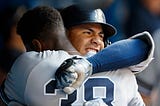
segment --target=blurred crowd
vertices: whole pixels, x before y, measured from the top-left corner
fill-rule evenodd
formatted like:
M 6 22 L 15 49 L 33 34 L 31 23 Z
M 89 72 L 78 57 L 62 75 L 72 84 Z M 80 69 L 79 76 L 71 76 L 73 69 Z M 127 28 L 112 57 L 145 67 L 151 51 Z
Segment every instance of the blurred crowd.
M 2 84 L 8 71 L 9 71 L 15 59 L 22 53 L 26 51 L 20 36 L 16 32 L 16 25 L 18 21 L 25 11 L 36 6 L 41 5 L 47 5 L 52 6 L 59 10 L 72 4 L 78 3 L 84 6 L 91 8 L 101 8 L 104 12 L 106 16 L 107 22 L 115 26 L 117 30 L 117 34 L 109 39 L 112 43 L 122 39 L 125 39 L 133 35 L 141 32 L 146 31 L 150 32 L 153 37 L 155 41 L 155 54 L 154 59 L 146 70 L 136 75 L 139 86 L 139 90 L 147 106 L 160 106 L 160 55 L 159 51 L 160 47 L 159 41 L 160 37 L 160 0 L 1 0 L 0 3 L 0 84 Z

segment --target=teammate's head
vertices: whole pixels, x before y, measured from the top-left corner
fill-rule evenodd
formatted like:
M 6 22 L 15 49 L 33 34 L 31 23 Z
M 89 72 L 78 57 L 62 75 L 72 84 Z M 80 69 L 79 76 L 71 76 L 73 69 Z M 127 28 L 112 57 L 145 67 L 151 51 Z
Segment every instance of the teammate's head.
M 61 12 L 62 17 L 64 22 L 64 26 L 66 27 L 67 31 L 67 35 L 69 39 L 73 45 L 81 54 L 85 55 L 88 51 L 92 50 L 94 51 L 98 51 L 104 48 L 105 39 L 106 41 L 108 38 L 116 33 L 116 31 L 114 27 L 106 22 L 105 16 L 101 9 L 95 9 L 95 10 L 83 8 L 77 5 L 72 5 L 68 7 L 63 9 Z
M 47 49 L 51 50 L 55 49 L 55 48 L 57 37 L 61 36 L 65 36 L 65 32 L 63 22 L 60 14 L 56 9 L 49 7 L 45 6 L 41 6 L 32 9 L 26 12 L 22 17 L 18 23 L 17 28 L 17 33 L 20 34 L 26 46 L 29 46 L 28 50 L 30 49 L 38 51 L 46 50 Z

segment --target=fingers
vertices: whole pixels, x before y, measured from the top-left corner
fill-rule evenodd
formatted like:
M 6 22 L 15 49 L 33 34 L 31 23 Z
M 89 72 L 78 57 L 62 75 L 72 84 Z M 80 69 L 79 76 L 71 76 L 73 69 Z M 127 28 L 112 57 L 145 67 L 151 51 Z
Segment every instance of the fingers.
M 72 94 L 76 89 L 70 86 L 71 87 L 64 87 L 63 91 L 67 94 Z
M 57 79 L 56 77 L 57 84 L 57 88 L 61 89 L 67 86 L 71 86 L 75 81 L 76 83 L 76 80 L 78 76 L 76 72 L 65 71 L 64 70 L 62 74 L 61 72 L 61 77 L 60 75 Z
M 72 84 L 72 87 L 76 89 L 81 86 L 83 82 L 85 79 L 85 73 L 81 71 L 78 71 L 77 74 L 78 74 L 78 78 L 77 78 L 75 83 Z
M 74 83 L 68 87 L 66 87 L 62 90 L 66 93 L 69 94 L 73 93 L 76 89 L 80 87 L 85 79 L 85 73 L 84 73 L 80 71 L 77 72 L 78 76 L 78 77 Z
M 68 94 L 69 94 L 73 93 L 76 89 L 80 87 L 85 79 L 89 77 L 92 73 L 92 67 L 91 63 L 89 63 L 86 59 L 74 57 L 74 58 L 69 59 L 65 60 L 62 64 L 57 70 L 55 74 L 55 78 L 57 82 L 57 88 L 62 89 Z

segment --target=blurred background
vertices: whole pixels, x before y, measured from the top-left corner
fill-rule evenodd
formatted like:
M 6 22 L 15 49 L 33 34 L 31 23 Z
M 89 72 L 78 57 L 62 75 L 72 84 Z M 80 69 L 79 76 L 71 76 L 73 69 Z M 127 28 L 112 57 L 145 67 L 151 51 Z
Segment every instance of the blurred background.
M 147 106 L 160 106 L 160 69 L 160 54 L 159 52 L 160 46 L 159 42 L 160 38 L 160 0 L 0 0 L 0 78 L 1 78 L 0 82 L 1 84 L 4 78 L 5 80 L 5 76 L 9 70 L 14 60 L 14 56 L 15 50 L 13 54 L 13 48 L 19 48 L 16 52 L 24 52 L 25 48 L 21 40 L 20 36 L 16 34 L 16 24 L 20 18 L 23 14 L 25 12 L 29 9 L 33 8 L 40 5 L 46 5 L 51 6 L 59 10 L 60 10 L 70 5 L 75 4 L 79 4 L 85 8 L 101 8 L 106 16 L 106 21 L 114 26 L 117 30 L 117 34 L 109 39 L 112 43 L 120 40 L 128 38 L 133 35 L 141 32 L 146 31 L 150 32 L 154 39 L 156 45 L 155 58 L 150 65 L 146 70 L 136 75 L 139 86 L 139 90 Z

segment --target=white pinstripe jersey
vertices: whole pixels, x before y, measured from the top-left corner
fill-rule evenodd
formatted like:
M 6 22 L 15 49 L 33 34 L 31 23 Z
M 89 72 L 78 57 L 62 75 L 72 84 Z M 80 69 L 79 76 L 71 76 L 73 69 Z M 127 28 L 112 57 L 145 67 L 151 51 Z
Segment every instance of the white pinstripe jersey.
M 23 104 L 25 104 L 31 106 L 70 106 L 68 105 L 77 106 L 82 106 L 82 104 L 86 101 L 96 98 L 100 97 L 101 98 L 105 101 L 108 106 L 128 106 L 126 105 L 133 106 L 142 106 L 144 105 L 142 99 L 139 94 L 137 90 L 137 85 L 134 74 L 129 70 L 131 70 L 136 69 L 136 65 L 129 68 L 119 69 L 119 71 L 115 71 L 100 73 L 96 74 L 92 76 L 84 82 L 80 89 L 79 89 L 72 94 L 70 95 L 65 94 L 62 90 L 55 89 L 55 82 L 54 75 L 57 69 L 62 63 L 66 59 L 71 57 L 68 53 L 61 51 L 45 51 L 40 53 L 36 52 L 29 52 L 25 53 L 18 58 L 15 62 L 10 72 L 7 77 L 7 79 L 5 83 L 5 92 L 10 99 L 15 100 Z M 146 64 L 143 63 L 141 66 Z

